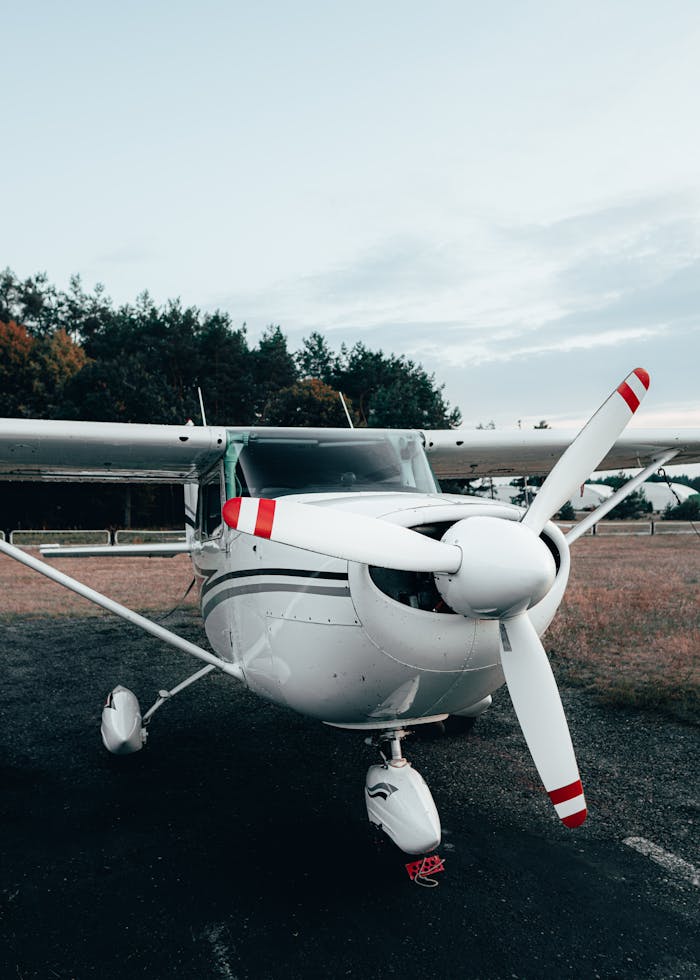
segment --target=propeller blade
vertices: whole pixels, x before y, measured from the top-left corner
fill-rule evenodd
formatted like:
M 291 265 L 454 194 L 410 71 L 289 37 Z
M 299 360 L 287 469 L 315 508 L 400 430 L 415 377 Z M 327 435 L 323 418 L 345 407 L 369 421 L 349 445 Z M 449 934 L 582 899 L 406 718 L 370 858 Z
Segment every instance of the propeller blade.
M 500 623 L 501 661 L 513 706 L 535 765 L 559 817 L 567 827 L 576 827 L 583 823 L 588 814 L 579 773 L 566 719 L 555 680 L 543 646 L 527 614 L 523 614 Z
M 348 512 L 280 499 L 248 498 L 237 497 L 226 501 L 222 511 L 225 522 L 235 530 L 336 558 L 400 570 L 431 572 L 456 572 L 462 562 L 462 552 L 459 547 L 436 541 L 414 531 L 386 521 Z
M 547 522 L 575 492 L 598 466 L 635 413 L 646 393 L 650 381 L 648 373 L 642 368 L 636 368 L 609 397 L 589 421 L 558 461 L 545 481 L 521 522 L 539 534 Z

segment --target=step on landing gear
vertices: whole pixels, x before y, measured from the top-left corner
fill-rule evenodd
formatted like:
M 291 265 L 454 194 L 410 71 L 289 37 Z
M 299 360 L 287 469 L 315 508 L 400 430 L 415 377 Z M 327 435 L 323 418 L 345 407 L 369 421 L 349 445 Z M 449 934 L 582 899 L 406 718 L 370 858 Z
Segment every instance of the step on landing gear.
M 370 767 L 367 773 L 365 787 L 365 799 L 370 822 L 381 828 L 400 849 L 409 854 L 424 854 L 437 849 L 441 840 L 441 829 L 439 816 L 429 789 L 422 777 L 402 755 L 401 741 L 408 733 L 402 729 L 385 731 L 369 742 L 379 747 L 383 762 Z

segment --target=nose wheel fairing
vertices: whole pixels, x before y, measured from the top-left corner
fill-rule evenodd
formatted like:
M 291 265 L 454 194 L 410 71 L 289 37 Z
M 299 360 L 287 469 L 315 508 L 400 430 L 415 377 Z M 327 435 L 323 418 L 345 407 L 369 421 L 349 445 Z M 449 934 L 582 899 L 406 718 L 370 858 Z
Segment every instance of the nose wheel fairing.
M 365 799 L 368 817 L 371 823 L 383 830 L 398 847 L 406 853 L 413 855 L 425 854 L 436 849 L 441 842 L 441 830 L 440 819 L 430 791 L 422 777 L 402 755 L 401 741 L 408 733 L 403 729 L 383 733 L 375 743 L 388 749 L 388 756 L 380 750 L 383 762 L 369 767 L 365 782 Z

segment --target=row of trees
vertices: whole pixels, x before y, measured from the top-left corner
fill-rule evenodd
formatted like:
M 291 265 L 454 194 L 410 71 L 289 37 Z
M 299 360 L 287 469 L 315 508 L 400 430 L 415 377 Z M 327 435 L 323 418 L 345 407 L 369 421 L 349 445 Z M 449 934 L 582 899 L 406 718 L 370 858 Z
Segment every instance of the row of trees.
M 371 350 L 362 343 L 334 352 L 320 332 L 311 333 L 297 352 L 291 352 L 280 326 L 270 326 L 256 344 L 250 344 L 245 325 L 234 327 L 228 314 L 221 311 L 206 313 L 173 300 L 159 307 L 146 292 L 133 303 L 116 307 L 100 285 L 88 294 L 76 276 L 67 291 L 60 291 L 43 274 L 21 280 L 9 268 L 0 274 L 0 416 L 176 423 L 199 415 L 197 386 L 203 391 L 209 424 L 344 425 L 348 423 L 337 392 L 343 391 L 355 425 L 444 428 L 459 423 L 460 410 L 450 408 L 433 376 L 408 358 Z
M 321 334 L 313 331 L 297 351 L 291 351 L 280 326 L 270 325 L 255 345 L 249 342 L 245 324 L 235 328 L 227 312 L 204 312 L 172 300 L 159 307 L 146 292 L 132 304 L 115 306 L 101 285 L 86 293 L 78 276 L 71 280 L 68 290 L 58 290 L 43 273 L 23 280 L 7 269 L 0 274 L 0 416 L 135 422 L 178 423 L 199 416 L 198 387 L 203 391 L 208 423 L 226 425 L 281 425 L 344 426 L 348 423 L 338 393 L 342 391 L 354 425 L 388 427 L 445 428 L 460 424 L 460 411 L 450 407 L 433 376 L 407 358 L 372 350 L 362 343 L 335 352 Z M 71 525 L 73 512 L 99 511 L 92 490 L 74 487 L 64 492 L 4 485 L 5 517 L 13 525 L 36 524 L 38 510 L 52 526 Z M 171 489 L 141 488 L 134 497 L 134 509 L 150 523 L 152 511 L 177 510 L 179 498 Z M 638 490 L 610 514 L 616 517 L 641 516 L 650 506 Z M 119 509 L 122 491 L 104 488 L 98 499 L 106 514 Z M 671 516 L 697 518 L 698 503 L 692 500 Z M 445 481 L 444 490 L 472 492 L 468 481 Z M 521 502 L 525 502 L 524 480 L 514 480 Z M 616 488 L 622 476 L 604 480 Z M 541 486 L 542 479 L 530 478 L 529 486 Z M 121 523 L 104 518 L 100 510 L 100 523 Z M 544 419 L 534 428 L 550 428 Z M 478 428 L 496 428 L 492 421 Z M 563 520 L 574 516 L 562 511 Z
M 178 423 L 199 418 L 198 386 L 202 388 L 208 423 L 226 425 L 292 425 L 347 426 L 347 418 L 337 392 L 342 391 L 355 426 L 446 427 L 458 423 L 461 413 L 449 406 L 433 377 L 409 359 L 373 350 L 361 343 L 334 352 L 321 333 L 312 333 L 297 351 L 291 351 L 280 326 L 270 326 L 256 344 L 250 343 L 245 326 L 235 327 L 224 311 L 206 313 L 173 300 L 160 307 L 145 293 L 132 304 L 115 306 L 100 285 L 87 293 L 76 276 L 62 292 L 40 274 L 21 281 L 9 268 L 0 274 L 0 416 L 133 422 Z M 182 520 L 182 489 L 159 486 L 114 486 L 2 483 L 3 528 L 38 527 L 180 525 Z

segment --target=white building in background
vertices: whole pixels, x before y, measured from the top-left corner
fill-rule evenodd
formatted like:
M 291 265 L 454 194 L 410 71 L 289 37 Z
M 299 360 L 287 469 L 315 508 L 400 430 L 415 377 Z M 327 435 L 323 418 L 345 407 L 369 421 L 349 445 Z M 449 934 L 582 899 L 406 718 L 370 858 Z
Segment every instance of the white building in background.
M 685 485 L 676 483 L 671 483 L 672 491 L 666 483 L 654 482 L 646 482 L 640 487 L 647 501 L 651 503 L 653 511 L 657 513 L 662 513 L 670 503 L 672 507 L 677 505 L 679 501 L 683 502 L 696 493 L 694 489 Z M 612 495 L 614 489 L 604 484 L 585 484 L 583 488 L 583 495 L 577 494 L 570 501 L 575 510 L 592 510 L 600 503 Z M 678 500 L 674 495 L 673 490 L 677 494 Z
M 589 511 L 594 509 L 611 496 L 614 492 L 613 488 L 604 484 L 586 484 L 569 500 L 575 511 Z
M 655 482 L 651 483 L 647 482 L 642 485 L 642 489 L 647 500 L 651 503 L 654 512 L 663 512 L 669 504 L 673 507 L 678 506 L 678 501 L 683 502 L 696 493 L 694 489 L 683 484 L 672 483 L 671 486 L 678 498 L 678 500 L 666 483 Z
M 575 510 L 592 510 L 613 493 L 613 489 L 605 485 L 585 484 L 582 489 L 582 493 L 577 493 L 570 501 Z M 506 484 L 494 484 L 493 488 L 483 487 L 476 491 L 479 495 L 485 496 L 506 503 L 518 503 L 518 496 L 523 493 L 520 488 Z M 534 497 L 538 488 L 529 486 L 528 490 Z

